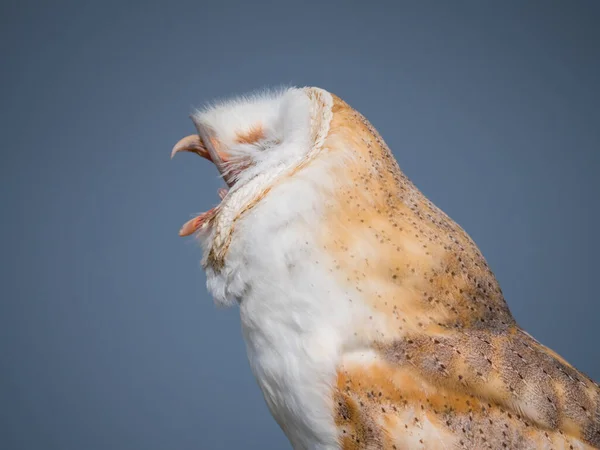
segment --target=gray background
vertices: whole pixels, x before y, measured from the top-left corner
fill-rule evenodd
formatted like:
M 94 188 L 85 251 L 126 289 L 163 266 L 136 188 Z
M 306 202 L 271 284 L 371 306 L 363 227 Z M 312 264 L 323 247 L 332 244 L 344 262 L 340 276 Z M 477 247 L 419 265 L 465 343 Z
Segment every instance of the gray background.
M 214 166 L 189 154 L 169 161 L 171 145 L 194 130 L 187 113 L 206 101 L 274 84 L 317 85 L 338 94 L 367 116 L 387 140 L 408 176 L 436 203 L 465 228 L 478 243 L 500 281 L 514 315 L 528 331 L 595 379 L 600 379 L 598 260 L 600 102 L 600 1 L 561 1 L 261 2 L 234 2 L 70 2 L 4 2 L 0 10 L 2 160 L 1 164 L 2 258 L 0 305 L 0 449 L 87 450 L 289 448 L 289 444 L 269 414 L 247 364 L 236 309 L 218 311 L 206 293 L 197 244 L 177 237 L 178 228 L 192 214 L 215 205 L 219 183 Z

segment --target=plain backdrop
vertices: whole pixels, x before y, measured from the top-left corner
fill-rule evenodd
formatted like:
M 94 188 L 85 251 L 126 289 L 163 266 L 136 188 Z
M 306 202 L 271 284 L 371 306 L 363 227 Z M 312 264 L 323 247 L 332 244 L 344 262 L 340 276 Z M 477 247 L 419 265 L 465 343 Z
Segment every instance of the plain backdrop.
M 178 229 L 191 215 L 215 205 L 220 184 L 216 170 L 204 160 L 185 155 L 169 161 L 171 145 L 194 130 L 187 114 L 202 103 L 268 86 L 313 84 L 338 94 L 370 119 L 391 147 L 404 171 L 432 200 L 467 230 L 479 245 L 500 282 L 513 313 L 526 330 L 596 380 L 600 379 L 600 306 L 598 297 L 600 125 L 600 1 L 263 1 L 196 1 L 2 2 L 0 13 L 1 238 L 0 345 L 0 449 L 14 450 L 284 449 L 290 444 L 270 416 L 248 367 L 236 309 L 218 310 L 207 295 L 198 246 L 192 239 L 179 239 Z

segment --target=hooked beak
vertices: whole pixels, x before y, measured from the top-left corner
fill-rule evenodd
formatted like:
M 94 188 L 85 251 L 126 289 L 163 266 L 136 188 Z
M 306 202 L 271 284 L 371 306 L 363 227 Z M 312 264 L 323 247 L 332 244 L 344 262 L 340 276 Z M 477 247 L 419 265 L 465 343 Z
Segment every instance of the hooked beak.
M 171 152 L 171 159 L 178 153 L 184 151 L 196 153 L 200 156 L 214 163 L 221 175 L 229 187 L 233 186 L 234 182 L 232 175 L 226 166 L 228 160 L 226 154 L 219 149 L 220 145 L 219 141 L 214 137 L 214 133 L 207 127 L 200 124 L 195 124 L 198 132 L 198 135 L 190 135 L 185 137 L 176 143 Z
M 210 159 L 207 149 L 203 145 L 198 135 L 190 135 L 183 138 L 176 143 L 171 152 L 171 159 L 178 153 L 184 151 L 193 152 L 207 159 Z

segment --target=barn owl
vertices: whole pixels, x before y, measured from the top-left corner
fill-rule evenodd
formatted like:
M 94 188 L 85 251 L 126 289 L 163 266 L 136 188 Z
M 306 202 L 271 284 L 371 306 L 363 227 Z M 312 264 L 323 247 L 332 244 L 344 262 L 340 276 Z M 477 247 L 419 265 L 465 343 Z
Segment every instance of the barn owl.
M 526 449 L 567 449 L 600 448 L 600 386 L 520 328 L 511 315 L 497 281 L 480 252 L 466 232 L 426 198 L 402 172 L 389 149 L 371 123 L 337 96 L 319 88 L 289 88 L 219 103 L 191 115 L 197 132 L 177 142 L 171 153 L 194 152 L 215 164 L 228 187 L 220 190 L 221 203 L 189 221 L 180 229 L 180 236 L 197 235 L 203 249 L 202 265 L 207 276 L 207 288 L 219 305 L 238 304 L 249 363 L 271 413 L 295 449 Z

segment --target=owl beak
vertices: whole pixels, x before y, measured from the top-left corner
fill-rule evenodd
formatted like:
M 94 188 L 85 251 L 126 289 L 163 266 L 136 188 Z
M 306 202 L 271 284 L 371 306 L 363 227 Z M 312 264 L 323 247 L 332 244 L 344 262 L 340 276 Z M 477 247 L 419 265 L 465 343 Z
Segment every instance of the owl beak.
M 230 188 L 234 183 L 234 174 L 227 167 L 228 158 L 226 154 L 220 150 L 222 146 L 211 131 L 205 127 L 197 125 L 198 134 L 187 136 L 176 143 L 171 152 L 171 159 L 179 152 L 192 152 L 214 163 L 223 178 Z M 188 236 L 205 227 L 212 219 L 216 215 L 218 206 L 186 222 L 179 231 L 179 236 Z M 228 193 L 228 189 L 221 188 L 218 193 L 222 201 Z
M 171 152 L 171 159 L 178 153 L 183 151 L 195 153 L 204 158 L 210 160 L 209 154 L 207 150 L 202 143 L 198 135 L 190 135 L 183 138 L 175 144 Z
M 198 132 L 198 135 L 190 135 L 185 137 L 176 143 L 171 152 L 171 159 L 178 153 L 185 151 L 195 153 L 204 158 L 214 163 L 221 175 L 229 187 L 233 186 L 234 182 L 234 177 L 230 170 L 226 167 L 228 160 L 227 154 L 220 149 L 221 145 L 209 128 L 200 124 L 195 124 Z

